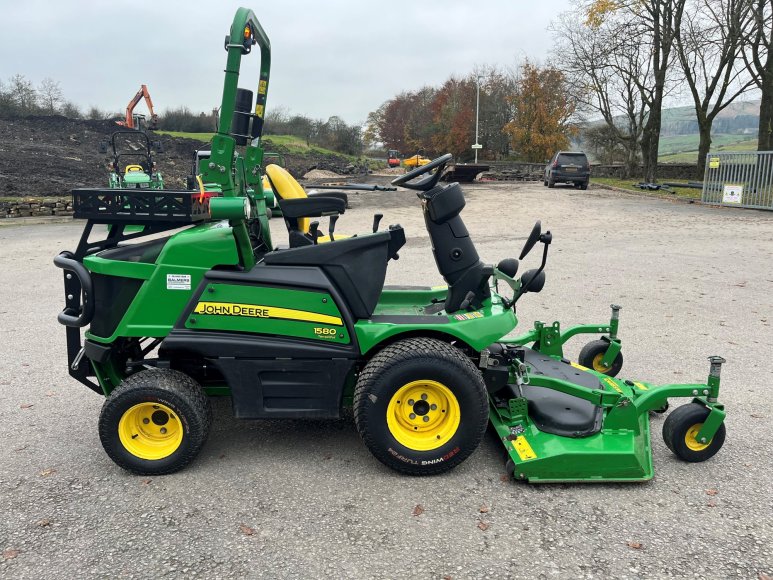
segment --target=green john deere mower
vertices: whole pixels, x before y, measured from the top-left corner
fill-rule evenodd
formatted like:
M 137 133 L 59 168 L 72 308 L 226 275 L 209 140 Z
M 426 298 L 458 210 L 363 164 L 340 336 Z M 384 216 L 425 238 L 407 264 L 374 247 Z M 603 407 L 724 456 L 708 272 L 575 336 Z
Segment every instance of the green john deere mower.
M 152 141 L 145 132 L 133 130 L 117 130 L 112 133 L 110 139 L 101 142 L 99 148 L 101 153 L 105 154 L 111 151 L 109 182 L 109 187 L 114 189 L 129 188 L 146 188 L 159 190 L 164 188 L 162 175 L 156 170 L 156 165 L 153 159 L 154 151 L 159 153 L 163 151 L 161 141 Z
M 75 216 L 87 221 L 77 250 L 58 254 L 54 263 L 64 271 L 66 305 L 58 320 L 66 326 L 69 373 L 105 398 L 98 431 L 106 452 L 119 466 L 141 475 L 176 472 L 194 459 L 204 445 L 212 419 L 210 397 L 229 395 L 236 418 L 338 418 L 343 408 L 352 405 L 356 426 L 366 446 L 384 464 L 406 474 L 427 475 L 449 471 L 476 450 L 489 423 L 508 452 L 508 469 L 519 479 L 531 481 L 640 481 L 653 477 L 649 413 L 665 409 L 671 397 L 693 399 L 667 416 L 663 431 L 666 444 L 681 460 L 704 461 L 716 453 L 725 441 L 724 408 L 718 401 L 722 358 L 712 357 L 707 384 L 660 385 L 617 378 L 622 362 L 617 305 L 606 323 L 568 327 L 539 322 L 519 336 L 509 337 L 517 325 L 516 306 L 526 294 L 541 291 L 552 234 L 535 225 L 518 259 L 506 258 L 494 266 L 482 262 L 460 215 L 466 201 L 458 183 L 439 183 L 451 155 L 445 155 L 399 177 L 392 183 L 416 190 L 444 287 L 384 287 L 387 267 L 405 243 L 405 233 L 399 224 L 381 230 L 378 214 L 369 229 L 353 228 L 348 237 L 335 236 L 335 219 L 345 212 L 345 200 L 335 196 L 300 197 L 295 180 L 275 164 L 264 167 L 261 133 L 269 79 L 270 43 L 253 12 L 239 8 L 224 46 L 228 54 L 218 133 L 212 139 L 210 156 L 199 163 L 201 191 L 82 189 L 73 192 Z M 274 245 L 268 228 L 262 178 L 268 175 L 288 228 L 288 239 Z M 257 44 L 262 58 L 257 94 L 237 87 L 240 62 Z M 601 335 L 583 349 L 578 363 L 564 359 L 563 345 L 577 334 Z M 538 243 L 542 249 L 540 265 L 518 276 L 519 264 Z M 330 215 L 329 235 L 321 237 L 317 220 Z M 112 224 L 110 232 L 98 237 L 95 224 Z M 142 232 L 125 233 L 125 224 L 142 224 Z M 497 290 L 510 287 L 509 298 Z

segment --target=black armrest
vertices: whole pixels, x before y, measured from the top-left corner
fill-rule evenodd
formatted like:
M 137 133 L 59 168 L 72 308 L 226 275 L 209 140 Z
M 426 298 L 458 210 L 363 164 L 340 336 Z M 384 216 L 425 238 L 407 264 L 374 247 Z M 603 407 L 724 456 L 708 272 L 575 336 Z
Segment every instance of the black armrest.
M 277 200 L 285 218 L 294 219 L 308 217 L 320 217 L 328 215 L 341 214 L 345 213 L 346 201 L 332 197 L 314 197 L 290 199 L 285 200 L 281 199 Z
M 339 199 L 343 200 L 347 208 L 350 207 L 348 203 L 348 196 L 345 192 L 341 191 L 314 191 L 307 194 L 309 198 L 323 197 L 327 197 Z

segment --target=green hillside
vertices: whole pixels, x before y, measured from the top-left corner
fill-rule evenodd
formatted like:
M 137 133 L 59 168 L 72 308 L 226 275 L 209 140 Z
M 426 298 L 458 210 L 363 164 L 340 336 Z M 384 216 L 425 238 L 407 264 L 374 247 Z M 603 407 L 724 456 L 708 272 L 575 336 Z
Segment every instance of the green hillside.
M 696 163 L 698 153 L 699 135 L 674 135 L 661 137 L 659 145 L 659 161 L 669 163 Z M 711 152 L 726 151 L 755 151 L 757 146 L 757 135 L 717 134 L 712 136 Z
M 264 145 L 267 151 L 272 151 L 272 145 L 282 148 L 282 151 L 292 154 L 299 154 L 314 153 L 326 155 L 335 155 L 353 159 L 357 156 L 346 155 L 329 149 L 313 145 L 309 146 L 302 138 L 290 135 L 265 135 L 263 138 Z M 191 139 L 206 142 L 210 141 L 214 133 L 196 133 L 172 131 L 157 131 L 157 133 L 178 137 Z

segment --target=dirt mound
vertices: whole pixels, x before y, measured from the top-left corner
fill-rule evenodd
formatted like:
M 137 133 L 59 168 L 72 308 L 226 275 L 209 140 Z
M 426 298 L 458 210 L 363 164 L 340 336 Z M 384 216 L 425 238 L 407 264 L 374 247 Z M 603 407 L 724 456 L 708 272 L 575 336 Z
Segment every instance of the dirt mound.
M 340 155 L 321 153 L 311 150 L 301 155 L 289 152 L 287 148 L 271 141 L 271 136 L 267 135 L 264 140 L 265 151 L 279 153 L 283 156 L 287 170 L 297 179 L 301 179 L 314 169 L 325 172 L 333 172 L 334 176 L 343 175 L 356 175 L 369 173 L 366 161 L 354 163 L 347 157 Z
M 34 116 L 20 119 L 0 119 L 0 197 L 33 197 L 68 195 L 73 188 L 107 186 L 108 172 L 108 157 L 98 151 L 100 143 L 119 127 L 112 121 L 75 120 L 60 116 Z M 201 144 L 195 140 L 173 138 L 155 134 L 152 139 L 162 141 L 165 151 L 155 156 L 158 168 L 169 188 L 184 188 L 185 176 L 190 170 L 194 152 Z
M 336 178 L 340 176 L 338 173 L 328 170 L 314 169 L 303 175 L 303 179 L 321 179 Z
M 120 128 L 111 120 L 75 120 L 60 116 L 31 116 L 18 119 L 0 118 L 0 197 L 36 197 L 69 196 L 72 189 L 83 187 L 107 187 L 110 157 L 99 152 L 99 144 Z M 151 139 L 162 141 L 164 152 L 154 155 L 158 170 L 164 178 L 165 186 L 170 189 L 181 189 L 185 187 L 185 179 L 191 170 L 194 152 L 204 144 L 199 141 L 151 133 Z M 297 178 L 301 178 L 310 171 L 317 170 L 340 175 L 356 175 L 368 172 L 364 164 L 353 163 L 346 157 L 310 151 L 302 155 L 295 154 L 280 146 L 275 146 L 267 137 L 265 146 L 266 150 L 282 153 L 288 170 Z

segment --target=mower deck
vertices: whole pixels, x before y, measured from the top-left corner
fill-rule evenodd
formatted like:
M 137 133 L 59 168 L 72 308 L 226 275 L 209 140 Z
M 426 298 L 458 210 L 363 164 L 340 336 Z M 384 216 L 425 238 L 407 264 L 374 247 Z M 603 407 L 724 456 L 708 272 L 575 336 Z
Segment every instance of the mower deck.
M 492 396 L 490 400 L 490 421 L 505 446 L 509 457 L 508 471 L 518 479 L 534 482 L 614 481 L 644 481 L 653 477 L 648 413 L 642 413 L 625 428 L 603 428 L 605 407 L 563 392 L 539 386 L 524 384 L 519 387 L 509 384 L 512 399 Z M 613 390 L 631 398 L 635 397 L 635 387 L 572 363 L 547 356 L 530 349 L 524 349 L 525 361 L 531 375 L 571 382 L 580 386 L 600 391 Z

